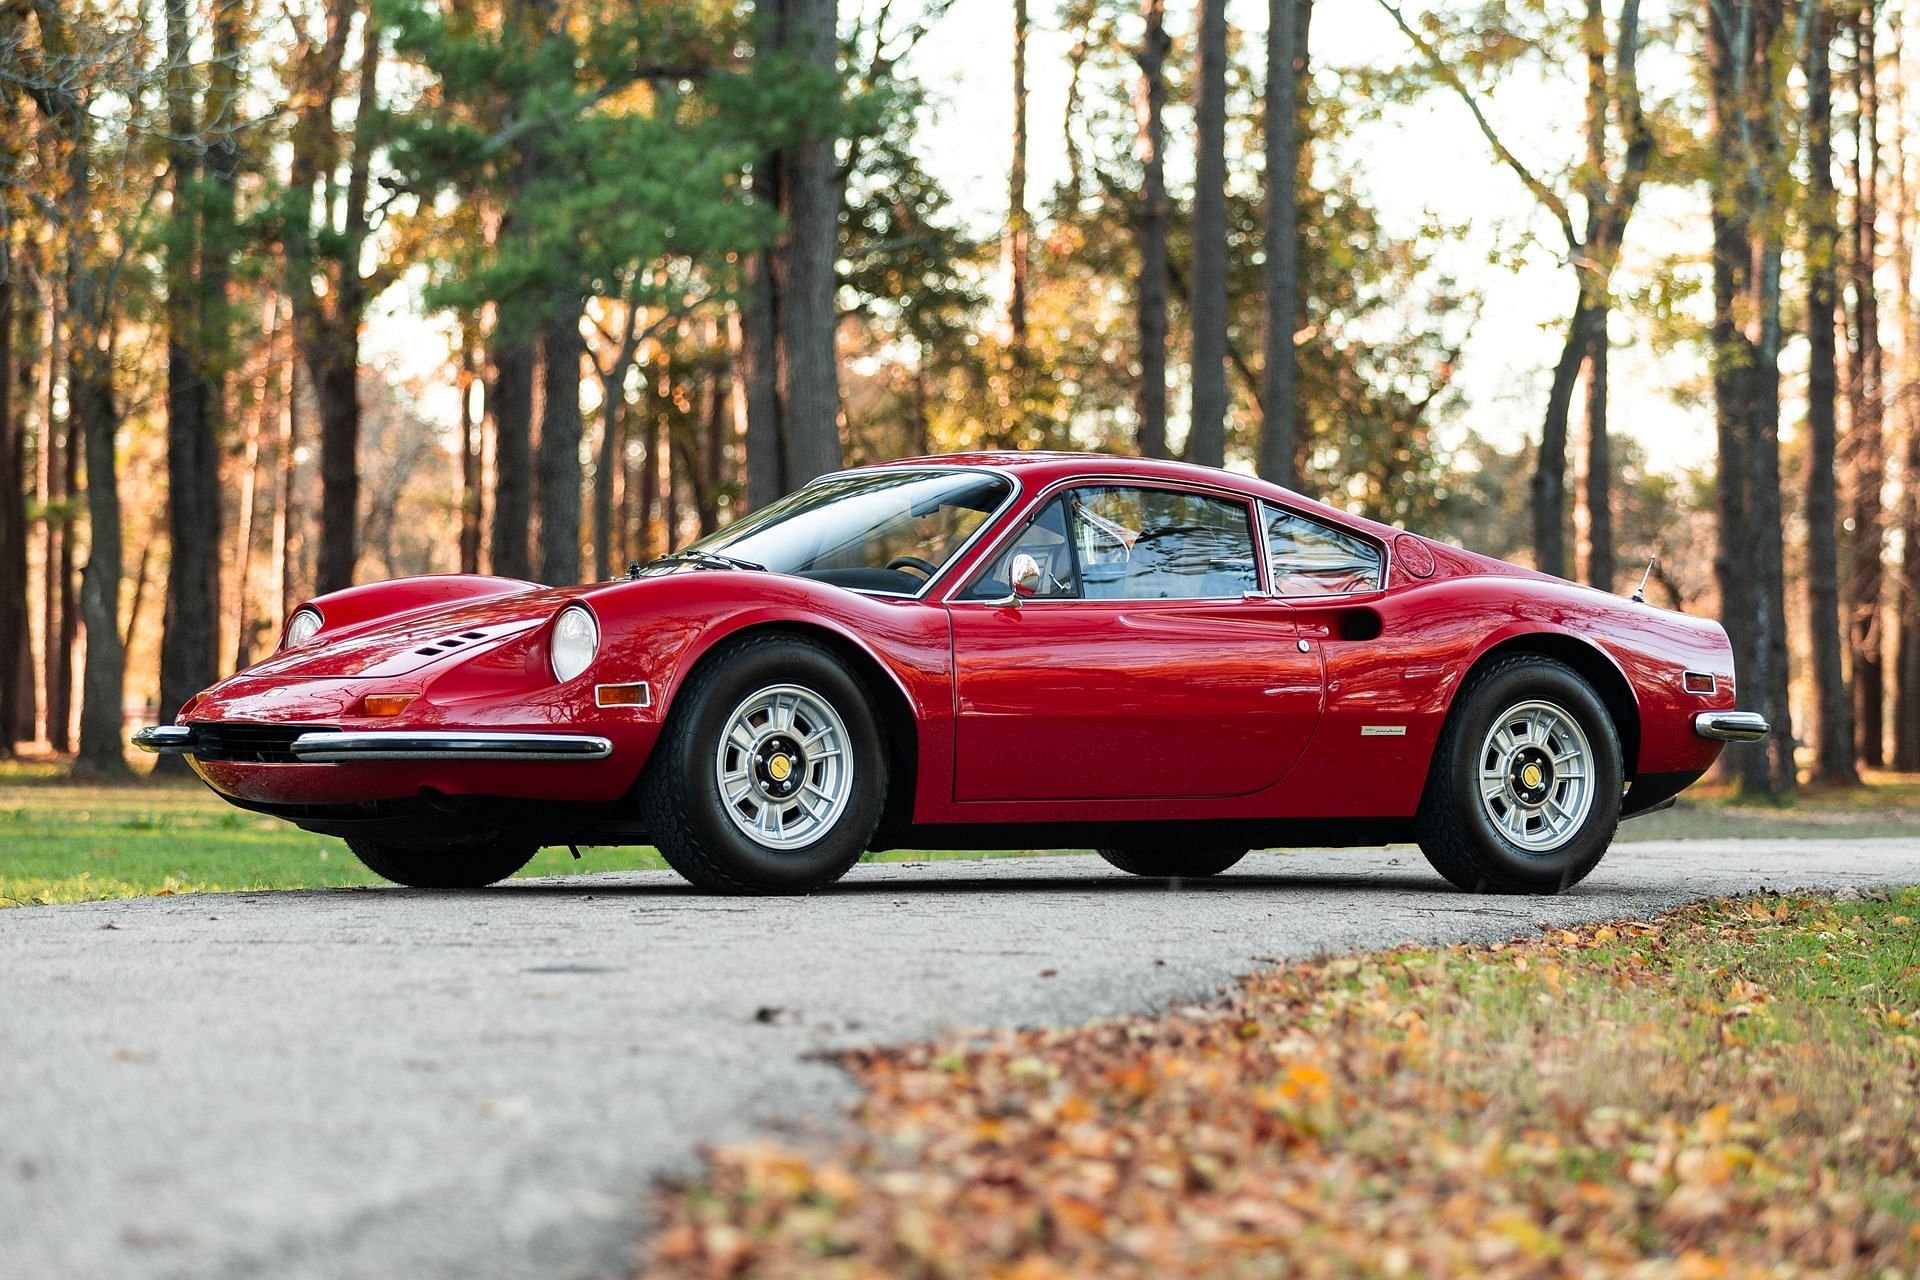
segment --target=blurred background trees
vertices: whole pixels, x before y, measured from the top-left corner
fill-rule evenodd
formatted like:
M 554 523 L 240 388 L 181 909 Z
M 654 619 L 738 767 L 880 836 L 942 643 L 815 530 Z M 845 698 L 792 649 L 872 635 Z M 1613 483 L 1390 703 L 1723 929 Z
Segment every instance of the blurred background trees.
M 1256 470 L 1342 507 L 1622 591 L 1653 555 L 1651 601 L 1724 617 L 1737 644 L 1744 701 L 1775 716 L 1775 740 L 1728 756 L 1744 788 L 1781 796 L 1801 766 L 1844 786 L 1865 766 L 1920 767 L 1920 305 L 1914 289 L 1917 16 L 1887 0 L 1373 0 L 1366 57 L 1328 57 L 1360 10 L 1297 0 L 241 0 L 0 0 L 0 753 L 28 743 L 116 772 L 128 717 L 168 717 L 199 687 L 263 655 L 301 598 L 381 575 L 465 570 L 571 583 L 662 554 L 843 463 L 973 447 L 1132 450 Z M 1489 282 L 1532 262 L 1566 282 L 1538 311 L 1556 347 L 1507 406 L 1526 433 L 1495 431 L 1474 337 L 1490 323 Z M 1426 211 L 1370 149 L 1387 124 L 1441 118 L 1460 169 L 1486 185 L 1469 217 Z M 969 180 L 934 141 L 982 92 L 927 73 L 929 51 L 955 47 L 1005 73 L 1011 131 L 975 142 L 1003 166 L 994 182 Z M 1710 446 L 1693 466 L 1621 416 L 1660 393 Z M 1665 384 L 1620 386 L 1622 347 Z

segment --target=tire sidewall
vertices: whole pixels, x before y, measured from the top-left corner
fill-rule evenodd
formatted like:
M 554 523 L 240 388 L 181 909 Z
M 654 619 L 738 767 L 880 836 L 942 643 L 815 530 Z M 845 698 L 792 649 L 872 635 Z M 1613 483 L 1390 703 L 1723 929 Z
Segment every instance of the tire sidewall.
M 885 802 L 886 772 L 878 725 L 865 690 L 838 660 L 812 644 L 796 640 L 751 648 L 725 658 L 679 710 L 685 718 L 680 732 L 671 735 L 670 784 L 683 788 L 684 811 L 694 839 L 724 863 L 734 877 L 762 891 L 802 892 L 838 877 L 864 852 L 878 823 Z M 851 794 L 836 822 L 811 844 L 791 849 L 767 849 L 745 835 L 728 816 L 713 762 L 731 712 L 752 694 L 778 683 L 801 686 L 828 702 L 846 725 L 852 759 Z
M 1449 740 L 1450 759 L 1445 762 L 1448 802 L 1457 807 L 1459 818 L 1489 871 L 1506 881 L 1536 889 L 1558 890 L 1583 878 L 1607 851 L 1618 825 L 1624 779 L 1621 745 L 1611 717 L 1591 687 L 1571 670 L 1546 658 L 1516 665 L 1497 672 L 1472 688 Z M 1547 701 L 1575 717 L 1593 753 L 1594 795 L 1589 812 L 1573 836 L 1556 849 L 1538 853 L 1515 844 L 1501 832 L 1487 813 L 1479 792 L 1479 749 L 1497 718 L 1511 707 L 1529 700 Z

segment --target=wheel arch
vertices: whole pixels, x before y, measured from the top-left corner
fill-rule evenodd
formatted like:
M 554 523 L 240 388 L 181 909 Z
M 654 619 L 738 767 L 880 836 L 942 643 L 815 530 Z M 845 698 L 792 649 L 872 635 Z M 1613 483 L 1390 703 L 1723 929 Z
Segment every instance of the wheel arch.
M 1640 708 L 1630 682 L 1611 656 L 1602 649 L 1581 638 L 1559 632 L 1531 631 L 1508 636 L 1479 651 L 1456 688 L 1455 706 L 1458 690 L 1466 688 L 1480 669 L 1501 658 L 1518 654 L 1532 654 L 1558 661 L 1573 670 L 1590 685 L 1606 707 L 1620 741 L 1623 771 L 1628 782 L 1637 774 L 1641 731 Z
M 819 645 L 842 662 L 861 685 L 882 728 L 889 775 L 888 792 L 873 846 L 883 848 L 892 835 L 910 824 L 918 780 L 919 720 L 899 678 L 860 641 L 830 626 L 798 619 L 775 618 L 752 621 L 717 634 L 709 634 L 675 677 L 672 690 L 676 696 L 704 666 L 723 660 L 732 644 L 751 637 L 783 634 Z M 671 700 L 663 715 L 672 716 L 674 708 Z

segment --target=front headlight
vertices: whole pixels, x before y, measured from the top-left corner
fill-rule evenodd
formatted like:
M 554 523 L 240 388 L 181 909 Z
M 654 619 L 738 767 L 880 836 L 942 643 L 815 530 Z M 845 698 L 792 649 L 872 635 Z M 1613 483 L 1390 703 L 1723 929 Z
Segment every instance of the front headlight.
M 287 626 L 283 646 L 289 649 L 298 647 L 308 642 L 321 628 L 323 621 L 318 611 L 310 607 L 302 607 L 294 613 Z
M 582 674 L 596 656 L 599 640 L 597 624 L 591 612 L 582 606 L 574 605 L 562 611 L 554 626 L 550 648 L 553 672 L 559 681 L 566 682 Z

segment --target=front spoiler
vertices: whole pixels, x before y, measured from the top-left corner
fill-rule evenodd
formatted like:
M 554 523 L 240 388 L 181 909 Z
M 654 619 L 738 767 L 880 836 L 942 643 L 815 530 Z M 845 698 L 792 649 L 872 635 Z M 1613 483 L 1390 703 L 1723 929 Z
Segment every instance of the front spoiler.
M 318 764 L 362 762 L 421 761 L 597 761 L 610 757 L 613 743 L 601 736 L 534 732 L 377 730 L 353 731 L 326 730 L 301 734 L 287 747 L 297 762 Z M 146 726 L 132 736 L 135 747 L 160 755 L 196 755 L 197 736 L 192 725 Z

